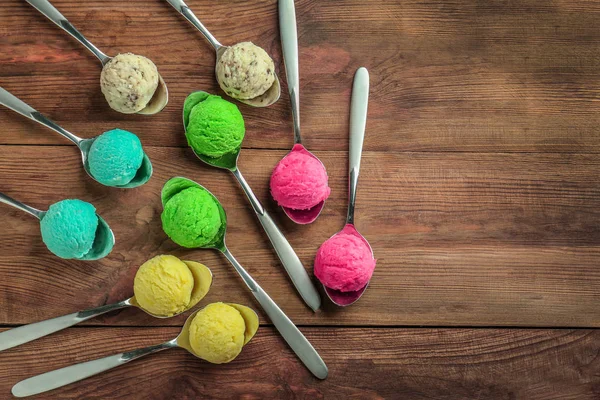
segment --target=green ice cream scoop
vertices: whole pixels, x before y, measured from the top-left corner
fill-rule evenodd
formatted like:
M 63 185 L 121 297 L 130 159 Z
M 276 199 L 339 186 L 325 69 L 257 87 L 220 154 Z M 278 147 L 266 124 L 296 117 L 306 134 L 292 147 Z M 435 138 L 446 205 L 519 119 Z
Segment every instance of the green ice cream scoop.
M 200 186 L 186 188 L 176 193 L 165 202 L 161 218 L 164 232 L 176 243 L 187 248 L 205 247 L 213 245 L 221 238 L 221 230 L 226 221 L 221 216 L 220 207 L 210 193 Z
M 186 136 L 188 143 L 197 154 L 217 158 L 229 153 L 238 153 L 245 134 L 245 127 L 243 117 L 236 105 L 221 98 L 221 97 L 203 92 L 197 92 L 187 98 L 184 107 L 184 123 L 186 130 Z

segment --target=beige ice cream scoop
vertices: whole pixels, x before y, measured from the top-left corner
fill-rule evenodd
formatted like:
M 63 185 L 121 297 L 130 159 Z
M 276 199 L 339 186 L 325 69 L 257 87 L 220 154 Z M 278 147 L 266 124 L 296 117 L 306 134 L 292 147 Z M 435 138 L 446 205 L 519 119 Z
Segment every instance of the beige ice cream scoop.
M 101 73 L 100 82 L 102 91 L 110 107 L 116 111 L 127 114 L 140 112 L 149 104 L 157 89 L 159 84 L 159 75 L 155 64 L 148 58 L 130 53 L 125 53 L 117 55 L 105 64 Z
M 113 58 L 105 54 L 88 40 L 47 0 L 27 0 L 31 5 L 81 43 L 100 60 L 103 66 L 101 77 L 101 88 L 111 108 L 122 113 L 136 113 L 146 115 L 150 115 L 160 112 L 168 102 L 168 91 L 164 81 L 158 72 L 155 65 L 147 58 L 129 53 L 119 54 Z

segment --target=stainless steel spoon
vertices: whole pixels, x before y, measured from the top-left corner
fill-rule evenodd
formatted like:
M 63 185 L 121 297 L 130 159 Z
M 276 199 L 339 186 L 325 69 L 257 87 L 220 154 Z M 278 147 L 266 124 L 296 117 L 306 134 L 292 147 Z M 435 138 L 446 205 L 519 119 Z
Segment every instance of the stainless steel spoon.
M 368 105 L 369 85 L 369 75 L 366 68 L 362 67 L 357 70 L 354 79 L 352 93 L 350 117 L 349 170 L 349 195 L 347 217 L 345 226 L 341 231 L 335 234 L 343 233 L 355 236 L 362 240 L 369 248 L 373 258 L 373 250 L 368 242 L 356 229 L 354 225 L 354 214 L 357 188 L 362 150 L 365 132 Z M 338 306 L 347 306 L 352 304 L 360 298 L 368 286 L 368 282 L 364 287 L 356 291 L 347 292 L 343 292 L 329 288 L 324 286 L 325 291 L 330 300 Z
M 325 167 L 321 161 L 312 153 L 305 148 L 302 143 L 300 130 L 299 91 L 299 66 L 297 28 L 294 0 L 279 0 L 279 17 L 280 33 L 284 60 L 293 118 L 294 146 L 290 152 L 301 152 L 312 157 L 317 160 Z M 286 207 L 282 207 L 286 215 L 293 221 L 299 224 L 309 224 L 316 220 L 320 214 L 324 206 L 325 200 L 306 210 L 296 210 Z
M 191 187 L 197 187 L 207 191 L 213 198 L 218 207 L 223 224 L 216 243 L 207 247 L 221 251 L 240 276 L 286 342 L 309 370 L 319 379 L 326 379 L 328 372 L 327 367 L 315 349 L 296 326 L 233 256 L 225 244 L 226 224 L 226 213 L 218 199 L 204 187 L 193 181 L 182 177 L 174 177 L 169 180 L 162 189 L 161 196 L 163 206 L 176 194 Z
M 241 149 L 239 146 L 237 149 L 220 157 L 213 158 L 201 154 L 194 151 L 195 155 L 202 161 L 207 164 L 216 167 L 228 170 L 233 173 L 246 195 L 260 222 L 271 242 L 286 271 L 290 277 L 294 285 L 307 305 L 314 311 L 318 310 L 321 305 L 321 298 L 316 288 L 299 258 L 283 234 L 255 195 L 238 168 L 237 163 Z M 197 103 L 204 100 L 209 94 L 199 91 L 190 94 L 186 99 L 184 105 L 183 120 L 184 130 L 186 130 L 188 115 L 192 108 L 189 104 Z
M 75 144 L 81 152 L 84 169 L 91 178 L 104 185 L 103 183 L 98 181 L 91 173 L 88 161 L 88 155 L 92 145 L 97 137 L 86 139 L 80 138 L 58 125 L 12 94 L 4 89 L 0 87 L 0 104 L 20 114 L 41 124 L 65 137 Z M 144 184 L 149 180 L 152 175 L 153 170 L 151 162 L 144 151 L 142 163 L 133 179 L 125 185 L 115 185 L 111 187 L 126 188 L 134 188 Z
M 198 29 L 214 49 L 216 53 L 215 72 L 216 75 L 216 67 L 221 57 L 228 47 L 221 44 L 200 21 L 183 0 L 167 0 L 171 5 L 189 21 L 192 25 Z M 263 94 L 252 99 L 234 99 L 240 102 L 255 107 L 266 107 L 271 105 L 277 101 L 280 97 L 281 92 L 279 78 L 275 72 L 275 80 L 271 87 Z
M 169 316 L 158 315 L 152 313 L 140 306 L 135 297 L 135 296 L 117 303 L 102 306 L 26 325 L 11 329 L 0 333 L 0 351 L 12 348 L 32 341 L 75 325 L 79 323 L 106 313 L 120 309 L 130 307 L 136 307 L 153 317 L 162 319 L 176 316 L 188 311 L 196 305 L 208 292 L 212 283 L 212 274 L 209 268 L 199 263 L 188 261 L 182 261 L 189 267 L 194 279 L 194 285 L 191 297 L 195 300 L 184 310 L 176 314 Z
M 201 310 L 197 310 L 188 317 L 179 335 L 172 340 L 159 344 L 86 362 L 73 365 L 38 375 L 21 381 L 14 385 L 11 391 L 14 396 L 20 398 L 43 393 L 84 379 L 127 363 L 153 353 L 176 347 L 183 348 L 196 357 L 203 359 L 192 349 L 189 338 L 189 330 L 191 323 L 196 315 Z M 254 331 L 247 332 L 245 336 L 244 345 L 251 339 L 258 327 L 258 317 L 254 311 L 247 307 L 235 304 L 228 304 L 239 310 L 247 325 L 252 325 Z
M 95 260 L 100 259 L 109 254 L 113 247 L 115 242 L 114 234 L 104 219 L 96 213 L 98 220 L 98 225 L 96 229 L 94 241 L 92 247 L 89 252 L 79 259 L 82 260 Z M 0 202 L 10 205 L 27 213 L 37 218 L 41 221 L 46 214 L 46 211 L 39 210 L 18 201 L 0 192 Z
M 113 58 L 104 53 L 94 45 L 77 30 L 48 0 L 25 0 L 49 19 L 77 40 L 99 59 L 103 67 Z M 168 92 L 167 87 L 162 77 L 159 72 L 159 83 L 157 88 L 151 99 L 145 107 L 136 113 L 143 115 L 152 115 L 161 111 L 168 104 Z

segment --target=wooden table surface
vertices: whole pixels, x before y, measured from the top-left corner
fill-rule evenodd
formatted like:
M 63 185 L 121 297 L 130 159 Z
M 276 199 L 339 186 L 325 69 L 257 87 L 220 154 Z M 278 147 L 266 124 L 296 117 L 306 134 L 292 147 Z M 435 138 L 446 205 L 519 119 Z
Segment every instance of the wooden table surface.
M 182 102 L 189 92 L 200 89 L 216 93 L 213 51 L 198 32 L 163 0 L 99 1 L 54 0 L 56 7 L 97 46 L 109 54 L 129 51 L 151 57 L 169 86 L 170 102 L 164 111 L 152 117 L 119 114 L 109 109 L 98 87 L 100 64 L 89 52 L 22 0 L 0 2 L 0 85 L 72 132 L 87 138 L 118 126 L 138 133 L 155 168 L 151 182 L 133 191 L 105 188 L 85 176 L 77 150 L 56 134 L 10 111 L 0 111 L 0 191 L 40 209 L 67 197 L 91 201 L 112 227 L 118 240 L 111 255 L 97 263 L 58 259 L 45 249 L 36 220 L 8 206 L 0 206 L 0 330 L 120 300 L 132 294 L 132 280 L 139 265 L 156 254 L 167 253 L 206 263 L 214 272 L 214 286 L 204 302 L 227 301 L 250 305 L 259 311 L 261 326 L 256 337 L 233 363 L 217 366 L 202 362 L 182 351 L 167 351 L 44 395 L 39 399 L 194 399 L 199 398 L 296 399 L 598 399 L 600 392 L 600 284 L 600 0 L 511 1 L 441 0 L 300 0 L 296 2 L 300 51 L 302 128 L 306 146 L 321 158 L 329 171 L 332 194 L 321 217 L 311 226 L 296 226 L 287 220 L 268 195 L 268 178 L 274 165 L 292 145 L 290 106 L 285 86 L 281 100 L 267 110 L 239 105 L 248 126 L 240 167 L 259 198 L 272 213 L 309 271 L 318 245 L 342 227 L 345 218 L 349 103 L 353 73 L 362 65 L 371 71 L 371 93 L 357 208 L 357 226 L 371 243 L 378 261 L 372 284 L 358 304 L 343 310 L 327 304 L 314 315 L 295 292 L 232 175 L 200 164 L 186 146 L 181 123 Z M 159 191 L 166 180 L 176 174 L 195 179 L 214 192 L 227 207 L 230 249 L 308 337 L 330 368 L 326 381 L 314 379 L 289 350 L 225 259 L 214 251 L 180 249 L 161 232 Z M 116 312 L 0 354 L 0 399 L 10 398 L 10 387 L 21 379 L 56 368 L 168 340 L 177 333 L 185 317 L 156 320 L 135 309 Z M 276 0 L 187 1 L 190 6 L 219 40 L 227 44 L 249 39 L 268 50 L 284 83 Z

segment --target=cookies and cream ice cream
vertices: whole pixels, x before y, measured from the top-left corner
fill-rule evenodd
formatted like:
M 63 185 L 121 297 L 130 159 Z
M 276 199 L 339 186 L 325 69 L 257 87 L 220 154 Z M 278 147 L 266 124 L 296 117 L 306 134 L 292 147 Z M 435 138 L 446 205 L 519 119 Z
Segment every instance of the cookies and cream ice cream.
M 226 49 L 218 61 L 216 68 L 216 72 L 217 80 L 222 90 L 226 92 L 231 97 L 239 99 L 253 99 L 265 93 L 273 84 L 275 80 L 275 72 L 273 60 L 263 49 L 250 42 L 241 42 Z
M 135 134 L 121 129 L 114 129 L 104 133 L 94 140 L 90 148 L 88 156 L 88 162 L 91 175 L 101 183 L 110 186 L 116 186 L 125 185 L 132 181 L 141 165 L 144 157 L 144 154 L 140 140 Z
M 62 258 L 69 259 L 77 259 L 83 257 L 92 249 L 99 221 L 95 208 L 92 204 L 76 199 L 68 199 L 52 204 L 40 222 L 41 233 L 43 241 L 52 253 Z
M 196 92 L 188 96 L 184 104 L 184 114 L 185 134 L 189 145 L 199 154 L 214 158 L 236 151 L 241 146 L 245 133 L 244 119 L 236 105 L 217 96 L 202 92 Z
M 219 364 L 230 362 L 238 356 L 245 344 L 249 342 L 258 328 L 258 320 L 255 313 L 246 307 L 233 304 L 213 303 L 208 305 L 196 314 L 189 327 L 189 344 L 196 355 L 209 362 Z
M 152 98 L 159 84 L 159 75 L 155 64 L 148 58 L 130 53 L 116 54 L 103 68 L 100 79 L 101 89 L 105 97 L 111 108 L 119 112 L 128 114 L 137 112 L 145 108 Z

